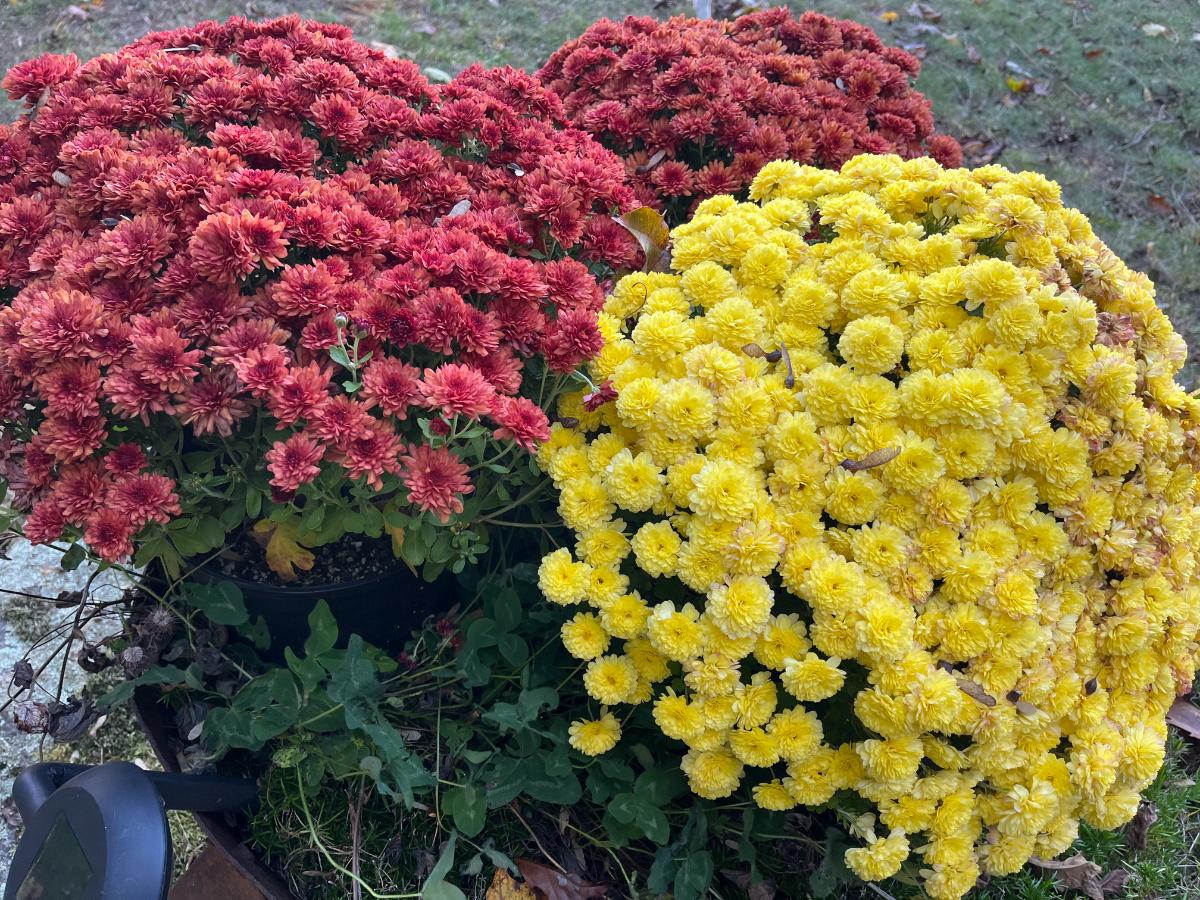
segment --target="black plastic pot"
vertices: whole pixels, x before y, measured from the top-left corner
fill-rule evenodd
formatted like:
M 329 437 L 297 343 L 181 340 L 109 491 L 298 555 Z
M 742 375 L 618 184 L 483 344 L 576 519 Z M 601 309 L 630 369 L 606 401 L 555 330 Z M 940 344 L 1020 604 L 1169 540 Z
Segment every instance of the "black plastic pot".
M 366 641 L 390 653 L 398 653 L 429 615 L 448 610 L 456 599 L 456 579 L 450 575 L 444 575 L 432 583 L 423 581 L 402 565 L 390 572 L 369 578 L 323 585 L 276 585 L 249 581 L 219 573 L 215 568 L 201 567 L 192 577 L 205 581 L 222 580 L 239 587 L 252 620 L 261 615 L 265 620 L 271 636 L 271 647 L 260 655 L 269 661 L 282 662 L 285 646 L 300 654 L 309 632 L 308 618 L 318 601 L 325 599 L 339 627 L 338 647 L 344 647 L 350 635 L 357 633 Z

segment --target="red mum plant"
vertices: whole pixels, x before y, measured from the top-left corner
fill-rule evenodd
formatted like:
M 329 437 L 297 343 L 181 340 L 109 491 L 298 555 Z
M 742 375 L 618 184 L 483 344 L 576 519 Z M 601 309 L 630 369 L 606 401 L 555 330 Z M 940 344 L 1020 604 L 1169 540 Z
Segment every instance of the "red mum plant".
M 268 518 L 314 545 L 351 533 L 395 533 L 409 564 L 458 569 L 483 546 L 484 530 L 532 472 L 525 455 L 549 435 L 545 408 L 573 368 L 600 349 L 598 278 L 638 262 L 638 245 L 612 218 L 635 204 L 620 160 L 584 132 L 565 126 L 561 100 L 524 72 L 473 67 L 435 90 L 411 62 L 394 60 L 353 41 L 347 28 L 289 17 L 259 24 L 239 18 L 156 34 L 89 62 L 52 54 L 13 67 L 2 84 L 29 112 L 0 130 L 0 476 L 31 540 L 81 542 L 103 560 L 160 560 L 174 573 L 183 559 L 214 551 L 250 519 Z
M 537 76 L 563 100 L 568 117 L 623 157 L 643 203 L 666 211 L 671 226 L 680 223 L 694 203 L 713 194 L 741 194 L 759 170 L 768 161 L 787 157 L 802 163 L 835 168 L 859 153 L 896 153 L 906 157 L 929 154 L 950 167 L 961 164 L 961 149 L 953 138 L 935 133 L 929 100 L 910 86 L 920 67 L 919 59 L 902 50 L 885 46 L 869 27 L 807 11 L 797 19 L 783 7 L 722 21 L 675 17 L 666 22 L 632 16 L 621 22 L 601 20 L 555 52 Z

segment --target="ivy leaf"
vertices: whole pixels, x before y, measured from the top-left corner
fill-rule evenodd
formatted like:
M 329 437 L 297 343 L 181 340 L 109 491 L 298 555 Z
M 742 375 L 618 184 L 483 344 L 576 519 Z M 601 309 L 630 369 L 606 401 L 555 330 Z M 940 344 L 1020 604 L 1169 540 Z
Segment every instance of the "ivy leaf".
M 122 704 L 131 697 L 138 686 L 150 684 L 170 685 L 183 683 L 185 679 L 185 674 L 183 670 L 172 666 L 153 666 L 137 678 L 124 681 L 117 685 L 99 700 L 98 706 L 104 709 L 112 709 Z
M 420 893 L 423 900 L 465 900 L 465 895 L 459 888 L 446 882 L 445 878 L 453 866 L 458 833 L 452 832 L 440 856 L 421 889 Z
M 244 625 L 249 619 L 241 591 L 235 583 L 219 580 L 207 583 L 190 582 L 185 585 L 183 593 L 184 602 L 203 613 L 212 623 L 234 627 Z
M 314 659 L 332 649 L 336 642 L 338 634 L 338 626 L 325 599 L 319 599 L 309 615 L 308 620 L 310 633 L 304 644 L 305 656 L 309 659 Z
M 316 559 L 305 546 L 311 539 L 301 534 L 298 527 L 293 523 L 275 523 L 269 520 L 261 520 L 254 525 L 253 533 L 256 540 L 264 547 L 268 566 L 284 581 L 295 581 L 297 577 L 297 570 L 310 571 Z

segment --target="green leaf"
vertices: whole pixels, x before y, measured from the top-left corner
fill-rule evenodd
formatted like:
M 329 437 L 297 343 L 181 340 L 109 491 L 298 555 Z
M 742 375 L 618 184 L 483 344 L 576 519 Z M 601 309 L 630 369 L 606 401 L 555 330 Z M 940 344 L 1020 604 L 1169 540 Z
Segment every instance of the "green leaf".
M 325 670 L 314 659 L 297 657 L 290 647 L 284 647 L 284 654 L 285 661 L 288 667 L 300 682 L 305 695 L 312 693 L 325 677 Z
M 617 795 L 608 805 L 608 811 L 620 822 L 627 824 L 632 823 L 637 818 L 639 803 L 638 799 L 634 794 L 626 792 Z
M 207 583 L 190 582 L 184 586 L 183 596 L 184 602 L 203 613 L 213 623 L 235 627 L 245 624 L 249 618 L 240 589 L 232 582 L 220 580 Z
M 260 650 L 264 650 L 270 646 L 270 634 L 266 619 L 262 616 L 258 616 L 251 625 L 242 629 L 241 633 L 252 641 L 255 647 Z
M 498 639 L 498 644 L 501 654 L 510 665 L 518 669 L 524 665 L 529 656 L 529 649 L 525 640 L 517 635 L 511 634 L 501 634 Z
M 245 499 L 245 508 L 247 517 L 254 519 L 258 518 L 261 512 L 263 494 L 258 490 L 254 488 L 248 488 Z
M 844 853 L 849 845 L 845 834 L 836 828 L 830 828 L 826 831 L 824 855 L 821 862 L 812 873 L 809 884 L 812 895 L 817 900 L 835 896 L 841 887 L 854 882 L 855 878 L 844 862 Z
M 308 617 L 308 621 L 310 633 L 304 644 L 305 656 L 310 659 L 314 659 L 334 647 L 338 636 L 338 627 L 335 619 L 325 599 L 319 599 Z
M 83 563 L 86 558 L 86 552 L 82 544 L 74 543 L 63 554 L 60 560 L 60 567 L 65 571 L 74 571 Z
M 452 832 L 438 860 L 421 889 L 422 900 L 465 900 L 465 894 L 458 888 L 446 882 L 445 878 L 453 866 L 458 833 Z
M 706 895 L 711 882 L 714 867 L 711 853 L 705 849 L 688 855 L 681 861 L 674 880 L 675 900 L 695 900 Z
M 214 549 L 223 545 L 225 540 L 225 528 L 220 520 L 212 516 L 202 518 L 197 520 L 195 536 L 203 545 L 203 552 Z
M 106 709 L 111 709 L 122 704 L 131 697 L 138 686 L 152 684 L 183 684 L 186 676 L 183 669 L 170 666 L 153 666 L 141 675 L 134 679 L 128 680 L 117 685 L 100 699 L 98 705 Z
M 491 611 L 499 630 L 506 632 L 512 631 L 520 624 L 522 616 L 521 604 L 517 593 L 509 587 L 497 593 L 491 600 Z
M 485 795 L 472 784 L 452 788 L 445 793 L 443 806 L 453 817 L 456 828 L 467 837 L 472 838 L 479 834 L 484 827 L 487 805 Z
M 400 553 L 401 557 L 406 563 L 415 568 L 425 563 L 426 549 L 420 538 L 419 531 L 411 529 L 405 532 L 405 537 Z
M 655 769 L 644 772 L 637 778 L 634 793 L 651 805 L 661 807 L 687 791 L 686 778 L 678 768 L 670 769 Z
M 330 672 L 329 694 L 334 701 L 344 705 L 348 728 L 363 728 L 376 712 L 376 701 L 383 691 L 376 674 L 376 668 L 363 652 L 363 638 L 355 633 L 349 639 L 347 647 L 340 664 Z
M 340 345 L 335 345 L 329 349 L 329 356 L 334 362 L 346 369 L 352 369 L 353 366 L 345 347 Z
M 414 802 L 414 788 L 431 786 L 434 782 L 433 776 L 425 769 L 420 758 L 407 748 L 401 734 L 388 723 L 381 721 L 366 725 L 363 730 L 374 744 L 384 763 L 384 777 L 378 783 L 380 790 L 390 796 L 400 795 L 409 808 Z

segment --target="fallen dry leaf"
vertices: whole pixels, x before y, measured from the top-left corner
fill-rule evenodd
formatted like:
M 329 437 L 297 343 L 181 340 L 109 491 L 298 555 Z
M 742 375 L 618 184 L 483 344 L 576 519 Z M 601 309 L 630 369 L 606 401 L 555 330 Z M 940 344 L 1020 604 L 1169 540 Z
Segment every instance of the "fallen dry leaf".
M 850 472 L 857 472 L 877 467 L 885 464 L 896 458 L 901 452 L 900 447 L 892 446 L 875 450 L 858 460 L 848 459 L 841 461 L 840 466 Z
M 1001 141 L 987 141 L 977 138 L 964 141 L 961 145 L 965 161 L 973 168 L 991 164 L 1003 150 L 1006 145 Z
M 1166 718 L 1167 723 L 1174 726 L 1195 740 L 1200 740 L 1200 709 L 1184 699 L 1177 699 L 1168 711 Z
M 663 216 L 651 207 L 641 207 L 621 216 L 614 216 L 613 220 L 630 232 L 642 247 L 645 258 L 644 271 L 656 271 L 663 260 L 669 239 L 670 230 Z
M 305 540 L 297 526 L 291 523 L 278 524 L 265 519 L 255 524 L 253 531 L 254 538 L 264 549 L 268 567 L 284 581 L 294 581 L 297 577 L 297 570 L 308 571 L 314 566 L 315 556 L 304 546 Z
M 1006 84 L 1010 91 L 1016 94 L 1026 93 L 1032 90 L 1034 85 L 1030 79 L 1026 78 L 1019 78 L 1012 75 L 1006 76 Z
M 774 900 L 777 895 L 777 889 L 774 883 L 768 879 L 764 879 L 757 882 L 753 882 L 749 871 L 739 871 L 726 869 L 721 872 L 733 884 L 738 887 L 747 900 Z M 737 849 L 736 844 L 730 849 Z
M 651 170 L 661 162 L 666 157 L 666 149 L 660 149 L 653 154 L 643 163 L 636 168 L 636 173 L 643 174 Z
M 976 682 L 961 676 L 956 676 L 956 681 L 960 690 L 987 707 L 995 707 L 997 703 L 996 699 L 981 686 Z
M 982 63 L 982 56 L 974 45 L 968 45 L 966 49 L 966 54 L 968 59 L 972 64 L 979 65 Z
M 1124 869 L 1119 868 L 1109 872 L 1100 882 L 1099 886 L 1102 895 L 1106 897 L 1112 895 L 1118 895 L 1124 892 L 1124 888 L 1128 877 L 1128 872 Z
M 1093 59 L 1097 58 L 1105 53 L 1105 48 L 1098 48 L 1094 47 L 1092 48 L 1088 48 L 1083 51 L 1083 55 L 1088 59 Z
M 1141 25 L 1141 31 L 1149 37 L 1160 37 L 1166 35 L 1170 30 L 1168 27 L 1158 23 L 1150 22 Z
M 939 22 L 942 17 L 941 13 L 925 2 L 914 2 L 908 7 L 907 11 L 909 15 L 918 17 L 934 23 Z
M 1080 853 L 1063 860 L 1045 860 L 1035 857 L 1030 858 L 1029 863 L 1041 869 L 1053 872 L 1058 887 L 1064 890 L 1078 890 L 1094 900 L 1105 900 L 1105 893 L 1101 878 L 1101 867 L 1087 859 Z
M 515 862 L 523 878 L 528 885 L 545 895 L 546 900 L 586 900 L 607 897 L 608 886 L 593 884 L 585 881 L 577 875 L 562 872 L 526 858 L 520 858 Z
M 538 900 L 537 895 L 528 885 L 520 884 L 504 869 L 496 868 L 492 882 L 485 895 L 486 900 Z
M 1157 807 L 1153 804 L 1148 802 L 1143 802 L 1134 817 L 1126 827 L 1125 832 L 1125 842 L 1130 849 L 1136 851 L 1145 850 L 1150 829 L 1158 819 Z
M 1161 195 L 1157 194 L 1150 194 L 1147 198 L 1147 205 L 1151 211 L 1167 216 L 1174 215 L 1175 211 L 1174 206 Z

